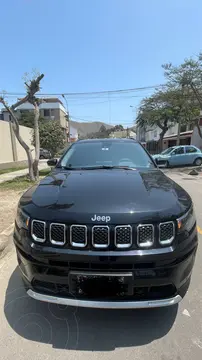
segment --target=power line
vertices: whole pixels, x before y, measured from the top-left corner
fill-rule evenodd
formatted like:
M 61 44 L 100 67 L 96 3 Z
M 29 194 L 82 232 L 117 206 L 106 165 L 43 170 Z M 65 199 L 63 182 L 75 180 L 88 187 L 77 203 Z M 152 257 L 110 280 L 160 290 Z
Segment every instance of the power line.
M 76 92 L 72 93 L 64 92 L 64 91 L 60 93 L 42 93 L 36 95 L 38 96 L 61 96 L 62 94 L 68 96 L 77 96 L 96 95 L 104 95 L 120 93 L 125 93 L 139 91 L 157 88 L 166 86 L 163 84 L 160 84 L 156 85 L 148 86 L 136 88 L 121 89 L 115 90 L 96 91 L 90 92 Z M 24 96 L 25 94 L 26 93 L 14 92 L 7 92 L 6 91 L 5 96 Z

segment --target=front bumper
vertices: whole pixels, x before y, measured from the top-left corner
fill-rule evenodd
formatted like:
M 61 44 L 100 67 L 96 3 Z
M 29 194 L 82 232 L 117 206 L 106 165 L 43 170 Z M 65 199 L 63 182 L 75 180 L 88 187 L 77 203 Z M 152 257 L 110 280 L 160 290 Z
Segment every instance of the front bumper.
M 88 251 L 59 249 L 37 245 L 30 241 L 26 236 L 20 237 L 15 230 L 14 237 L 14 241 L 16 246 L 18 262 L 27 290 L 28 295 L 35 299 L 47 302 L 80 307 L 104 308 L 115 309 L 159 307 L 173 305 L 179 302 L 185 294 L 188 287 L 194 263 L 198 240 L 195 228 L 188 237 L 174 248 L 171 247 L 162 249 L 125 251 L 120 252 Z M 85 296 L 82 294 L 72 294 L 69 287 L 70 283 L 70 272 L 107 274 L 114 276 L 121 273 L 127 274 L 132 273 L 132 283 L 133 293 L 129 295 L 121 297 L 107 297 Z
M 43 294 L 38 293 L 33 291 L 30 288 L 27 292 L 28 295 L 33 298 L 33 299 L 51 303 L 77 307 L 97 308 L 104 309 L 134 309 L 147 308 L 164 307 L 173 305 L 179 303 L 182 299 L 181 295 L 177 295 L 171 298 L 158 300 L 142 301 L 100 301 L 86 300 L 82 300 L 67 298 L 63 298 L 55 296 L 50 296 Z

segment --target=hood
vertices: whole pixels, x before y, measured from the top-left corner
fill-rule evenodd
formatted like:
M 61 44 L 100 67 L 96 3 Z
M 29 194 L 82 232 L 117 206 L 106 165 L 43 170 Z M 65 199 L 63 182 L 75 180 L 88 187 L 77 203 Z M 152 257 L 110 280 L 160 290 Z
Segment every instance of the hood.
M 124 224 L 145 221 L 158 221 L 164 219 L 168 219 L 175 218 L 185 212 L 191 206 L 191 200 L 188 194 L 178 185 L 167 177 L 158 169 L 142 171 L 134 170 L 113 169 L 107 170 L 64 171 L 53 171 L 49 176 L 42 180 L 38 186 L 35 186 L 28 190 L 21 199 L 20 204 L 30 216 L 39 219 L 54 221 L 64 221 L 67 223 L 89 223 L 94 215 L 110 216 L 112 223 Z

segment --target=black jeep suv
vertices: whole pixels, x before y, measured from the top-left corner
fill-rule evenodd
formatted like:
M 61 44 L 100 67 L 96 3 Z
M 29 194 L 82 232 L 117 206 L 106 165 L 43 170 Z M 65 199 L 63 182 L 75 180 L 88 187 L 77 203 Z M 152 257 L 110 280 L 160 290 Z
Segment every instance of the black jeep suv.
M 19 265 L 28 295 L 35 299 L 48 302 L 75 306 L 105 308 L 140 308 L 166 306 L 178 303 L 187 291 L 195 258 L 197 243 L 196 221 L 190 196 L 177 184 L 167 177 L 157 166 L 145 149 L 133 139 L 98 139 L 78 141 L 66 151 L 58 162 L 55 158 L 47 162 L 55 168 L 39 184 L 32 187 L 22 196 L 19 203 L 15 225 L 14 237 Z

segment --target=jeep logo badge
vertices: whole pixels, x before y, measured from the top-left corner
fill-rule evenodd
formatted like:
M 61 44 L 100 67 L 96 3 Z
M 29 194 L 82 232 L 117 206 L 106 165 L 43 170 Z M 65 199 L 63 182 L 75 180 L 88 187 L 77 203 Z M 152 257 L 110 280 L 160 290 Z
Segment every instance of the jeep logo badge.
M 90 219 L 94 222 L 97 221 L 98 222 L 103 221 L 101 222 L 106 222 L 106 223 L 110 221 L 111 219 L 111 217 L 109 216 L 97 216 L 95 213 L 94 216 Z

